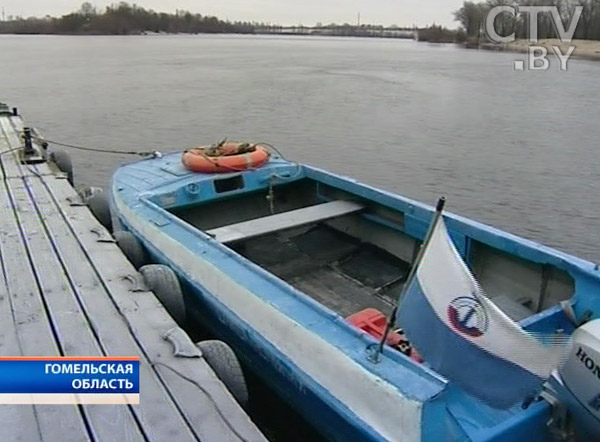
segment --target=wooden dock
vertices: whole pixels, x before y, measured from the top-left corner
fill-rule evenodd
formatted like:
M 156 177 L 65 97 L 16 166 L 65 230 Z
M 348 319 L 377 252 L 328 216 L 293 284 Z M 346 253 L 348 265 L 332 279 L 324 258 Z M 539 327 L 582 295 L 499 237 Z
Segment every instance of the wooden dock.
M 19 158 L 24 145 L 22 118 L 0 109 L 0 302 L 0 356 L 140 356 L 140 405 L 0 405 L 0 442 L 79 442 L 90 441 L 123 442 L 266 441 L 202 357 L 175 357 L 173 345 L 165 339 L 165 334 L 178 326 L 150 291 L 140 288 L 138 273 L 121 252 L 106 229 L 99 224 L 86 206 L 77 203 L 77 194 L 64 175 L 50 161 L 24 165 Z M 183 344 L 194 345 L 182 330 Z

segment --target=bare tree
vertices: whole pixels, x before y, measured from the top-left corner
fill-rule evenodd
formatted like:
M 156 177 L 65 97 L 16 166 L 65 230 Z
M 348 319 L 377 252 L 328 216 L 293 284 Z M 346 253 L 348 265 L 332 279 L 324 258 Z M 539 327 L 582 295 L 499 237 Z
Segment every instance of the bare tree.
M 81 6 L 79 12 L 79 14 L 87 18 L 89 18 L 96 15 L 97 11 L 95 7 L 89 2 L 84 2 Z
M 464 29 L 468 39 L 475 39 L 479 42 L 483 34 L 485 18 L 489 9 L 488 3 L 483 2 L 475 3 L 467 0 L 459 10 L 454 12 L 455 20 L 460 22 Z
M 491 8 L 498 6 L 524 5 L 531 6 L 557 6 L 565 28 L 570 24 L 575 11 L 576 6 L 584 8 L 575 34 L 576 38 L 600 40 L 600 0 L 488 0 L 484 3 L 480 2 L 465 1 L 460 9 L 454 13 L 456 19 L 462 26 L 469 40 L 480 39 L 487 14 Z M 515 15 L 504 13 L 497 16 L 495 22 L 496 31 L 501 35 L 509 35 L 514 32 L 518 38 L 529 38 L 529 16 L 524 14 Z M 558 37 L 555 24 L 550 14 L 538 14 L 538 37 L 541 39 Z

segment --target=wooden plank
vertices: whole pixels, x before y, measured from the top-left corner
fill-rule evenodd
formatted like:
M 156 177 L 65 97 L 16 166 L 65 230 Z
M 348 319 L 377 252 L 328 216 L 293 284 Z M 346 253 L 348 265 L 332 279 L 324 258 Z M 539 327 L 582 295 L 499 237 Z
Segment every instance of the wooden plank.
M 0 123 L 0 178 L 4 179 L 5 175 L 4 169 L 3 162 L 10 149 L 9 142 Z M 0 116 L 0 120 L 6 117 Z
M 33 405 L 0 405 L 0 440 L 5 441 L 29 441 L 42 440 L 37 423 Z M 6 271 L 4 267 L 2 250 L 0 248 L 0 355 L 5 356 L 22 356 L 15 325 L 12 314 L 13 311 L 8 293 L 8 287 L 4 275 Z M 0 192 L 4 192 L 4 185 L 0 183 Z M 4 231 L 0 231 L 0 236 L 4 235 Z
M 17 223 L 13 206 L 4 183 L 0 184 L 0 231 L 2 235 L 0 239 L 0 253 L 2 253 L 7 287 L 11 304 L 14 323 L 22 354 L 41 356 L 60 356 L 60 352 L 54 338 L 53 331 L 46 314 L 35 275 L 28 257 L 28 251 L 24 243 Z M 54 405 L 36 406 L 34 408 L 38 423 L 39 431 L 44 441 L 78 442 L 90 440 L 82 418 L 81 410 L 78 406 Z
M 41 440 L 41 438 L 33 405 L 1 405 L 0 410 L 0 440 L 5 441 L 17 440 L 26 441 Z M 16 325 L 12 314 L 13 310 L 5 276 L 6 270 L 3 258 L 2 248 L 0 243 L 0 356 L 18 356 L 22 354 L 16 331 Z M 9 142 L 0 126 L 0 163 L 2 159 L 1 153 L 9 150 Z M 0 206 L 3 216 L 10 216 L 10 212 L 3 210 L 4 206 Z M 0 185 L 0 193 L 6 192 L 3 181 Z M 3 167 L 0 167 L 0 177 L 4 178 Z M 8 233 L 0 228 L 0 237 Z
M 56 206 L 47 188 L 39 179 L 31 180 L 30 187 L 33 197 L 54 245 L 75 288 L 77 297 L 92 322 L 105 354 L 127 356 L 140 355 L 141 359 L 140 371 L 141 393 L 141 404 L 132 408 L 150 440 L 162 440 L 171 439 L 179 441 L 196 441 L 195 437 L 178 410 L 169 397 L 169 393 L 153 371 L 148 360 L 141 351 L 131 331 L 110 296 L 71 229 Z M 77 207 L 72 210 L 78 213 L 88 212 L 87 207 Z M 124 287 L 129 296 L 135 296 L 129 291 L 126 283 Z M 139 436 L 130 440 L 142 440 Z M 60 182 L 56 179 L 52 185 Z M 115 424 L 121 425 L 121 422 L 115 421 Z M 131 274 L 136 271 L 131 267 Z M 155 299 L 155 306 L 160 306 Z
M 5 138 L 5 142 L 3 146 L 4 149 L 0 158 L 2 162 L 2 167 L 4 171 L 5 178 L 12 177 L 18 177 L 27 172 L 22 172 L 20 166 L 19 153 L 16 149 L 20 148 L 22 144 L 20 137 L 15 130 L 10 117 L 0 117 L 0 128 Z
M 94 335 L 94 331 L 88 321 L 90 315 L 79 305 L 74 282 L 70 280 L 60 256 L 56 254 L 51 231 L 47 231 L 44 218 L 51 216 L 53 207 L 46 201 L 32 201 L 27 184 L 21 179 L 7 179 L 7 186 L 16 204 L 17 219 L 21 227 L 30 255 L 30 259 L 34 269 L 48 313 L 50 321 L 53 325 L 63 356 L 105 356 L 106 354 Z M 86 405 L 82 407 L 87 417 L 90 428 L 97 439 L 108 440 L 116 434 L 124 434 L 124 440 L 133 441 L 145 440 L 143 434 L 138 427 L 130 408 L 117 405 Z M 79 269 L 86 265 L 86 260 L 78 261 Z M 39 182 L 40 178 L 34 177 L 26 179 Z M 45 211 L 38 213 L 39 206 L 44 206 Z M 102 318 L 103 311 L 93 312 Z M 58 214 L 55 208 L 54 213 Z
M 213 237 L 218 241 L 222 243 L 229 243 L 247 239 L 278 231 L 297 227 L 346 215 L 362 210 L 364 206 L 351 201 L 338 200 L 273 215 L 225 226 L 207 231 L 207 234 Z
M 29 167 L 21 165 L 16 157 L 9 155 L 3 164 L 15 178 L 5 180 L 6 188 L 11 194 L 17 220 L 21 227 L 23 240 L 26 244 L 34 274 L 47 310 L 48 319 L 52 326 L 58 341 L 57 347 L 61 354 L 74 356 L 103 355 L 102 350 L 94 338 L 93 331 L 78 305 L 68 278 L 46 234 L 43 223 L 39 218 L 36 208 L 32 203 L 28 190 L 21 176 L 30 175 L 35 180 L 39 180 Z M 130 407 L 116 406 L 87 405 L 76 408 L 86 416 L 85 423 L 82 415 L 79 419 L 82 425 L 88 425 L 97 440 L 111 440 L 115 434 L 122 434 L 125 441 L 141 441 L 145 438 L 131 412 Z M 65 439 L 59 432 L 61 425 L 55 421 L 51 432 L 47 427 L 38 438 L 51 441 Z M 18 128 L 3 124 L 3 129 L 14 143 Z
M 97 235 L 91 232 L 101 227 L 86 208 L 69 206 L 67 198 L 75 196 L 75 192 L 67 182 L 59 180 L 47 188 L 62 210 L 65 221 L 69 223 L 89 259 L 93 262 L 97 273 L 102 282 L 107 288 L 113 301 L 133 331 L 144 355 L 154 364 L 154 369 L 171 394 L 174 401 L 201 440 L 235 441 L 239 442 L 240 438 L 235 433 L 241 434 L 246 441 L 266 442 L 266 440 L 231 396 L 203 359 L 176 358 L 170 345 L 163 338 L 164 334 L 176 325 L 151 292 L 138 292 L 134 294 L 129 291 L 130 286 L 123 278 L 136 272 L 114 243 L 97 242 Z

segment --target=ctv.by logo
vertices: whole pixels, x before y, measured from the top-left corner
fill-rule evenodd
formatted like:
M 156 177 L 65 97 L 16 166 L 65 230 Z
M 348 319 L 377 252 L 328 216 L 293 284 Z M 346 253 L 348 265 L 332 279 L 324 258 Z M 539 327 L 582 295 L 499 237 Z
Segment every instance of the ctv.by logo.
M 576 6 L 567 30 L 564 25 L 557 6 L 510 6 L 506 5 L 493 7 L 486 16 L 485 30 L 489 39 L 494 42 L 507 44 L 516 41 L 515 33 L 505 36 L 501 36 L 496 32 L 495 21 L 498 16 L 503 13 L 509 14 L 516 18 L 518 14 L 527 14 L 529 26 L 529 43 L 538 43 L 538 14 L 550 14 L 556 32 L 561 43 L 571 43 L 583 10 L 583 6 Z M 528 52 L 528 70 L 548 70 L 550 66 L 548 58 L 548 50 L 545 46 L 529 45 Z M 563 53 L 560 46 L 551 46 L 552 50 L 560 62 L 560 70 L 566 71 L 569 60 L 576 46 L 569 45 L 565 53 Z M 514 63 L 514 70 L 525 71 L 525 62 L 517 59 Z

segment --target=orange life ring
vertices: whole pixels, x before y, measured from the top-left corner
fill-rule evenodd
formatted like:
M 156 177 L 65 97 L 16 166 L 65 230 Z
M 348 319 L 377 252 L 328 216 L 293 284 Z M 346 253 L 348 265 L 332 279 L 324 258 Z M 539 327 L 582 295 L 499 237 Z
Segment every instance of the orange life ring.
M 231 142 L 225 142 L 214 146 L 204 146 L 188 150 L 183 153 L 182 160 L 185 167 L 194 172 L 207 173 L 225 173 L 235 171 L 241 171 L 258 168 L 265 164 L 270 159 L 270 152 L 263 145 L 251 145 L 247 143 Z

